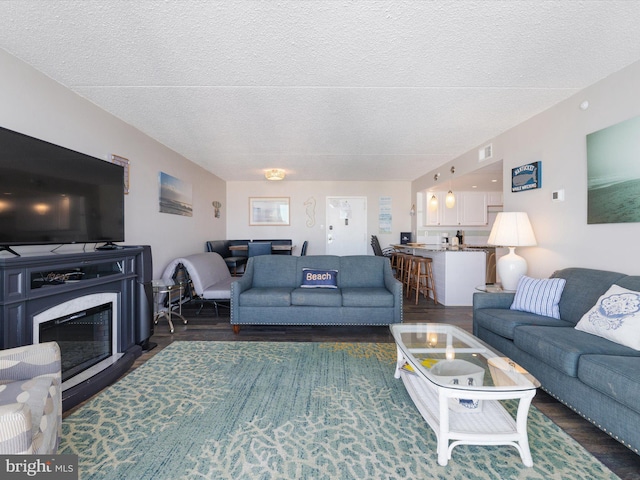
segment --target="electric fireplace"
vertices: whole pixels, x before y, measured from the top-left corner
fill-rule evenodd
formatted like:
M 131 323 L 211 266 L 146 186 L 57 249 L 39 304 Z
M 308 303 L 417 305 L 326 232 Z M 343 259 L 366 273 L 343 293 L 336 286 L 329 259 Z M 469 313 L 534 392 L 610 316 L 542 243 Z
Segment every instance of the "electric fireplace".
M 109 367 L 121 357 L 123 353 L 118 353 L 118 307 L 119 295 L 115 293 L 96 293 L 82 296 L 52 307 L 33 317 L 33 343 L 57 342 L 61 350 L 63 391 L 80 383 Z

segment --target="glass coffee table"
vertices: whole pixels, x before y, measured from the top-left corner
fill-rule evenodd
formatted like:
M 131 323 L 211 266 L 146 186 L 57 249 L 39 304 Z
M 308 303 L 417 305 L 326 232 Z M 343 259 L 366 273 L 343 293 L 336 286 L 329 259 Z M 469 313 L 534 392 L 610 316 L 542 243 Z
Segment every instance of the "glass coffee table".
M 487 346 L 484 342 L 456 326 L 444 324 L 393 324 L 390 328 L 397 346 L 397 361 L 395 377 L 401 378 L 409 394 L 422 416 L 436 434 L 438 463 L 444 467 L 451 458 L 452 449 L 463 444 L 486 445 L 510 445 L 517 449 L 525 466 L 529 467 L 533 465 L 527 434 L 527 420 L 530 404 L 540 384 L 534 377 L 508 358 Z M 498 400 L 518 399 L 517 414 L 515 420 Z

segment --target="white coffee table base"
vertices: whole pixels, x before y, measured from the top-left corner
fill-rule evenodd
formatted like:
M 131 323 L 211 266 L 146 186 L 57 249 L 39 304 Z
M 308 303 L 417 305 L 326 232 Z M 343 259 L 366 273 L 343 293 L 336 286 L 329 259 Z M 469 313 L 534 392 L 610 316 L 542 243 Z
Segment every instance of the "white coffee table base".
M 401 368 L 406 360 L 398 347 L 398 362 L 394 378 L 401 378 L 409 394 L 420 413 L 435 433 L 437 438 L 438 465 L 446 466 L 451 457 L 452 451 L 456 446 L 464 444 L 483 445 L 510 445 L 517 449 L 525 466 L 529 467 L 533 466 L 527 434 L 527 419 L 530 405 L 536 390 L 473 392 L 473 398 L 483 400 L 482 411 L 461 413 L 450 411 L 447 398 L 456 398 L 460 396 L 461 391 L 437 386 L 419 375 L 407 372 Z M 512 417 L 498 401 L 502 399 L 520 399 L 516 419 Z

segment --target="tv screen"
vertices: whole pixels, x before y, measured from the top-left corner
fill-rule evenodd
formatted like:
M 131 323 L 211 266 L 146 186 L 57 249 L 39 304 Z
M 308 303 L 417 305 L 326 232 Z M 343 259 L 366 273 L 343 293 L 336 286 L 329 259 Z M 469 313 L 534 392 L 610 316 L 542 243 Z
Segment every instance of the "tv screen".
M 0 127 L 0 246 L 108 242 L 124 241 L 124 176 L 123 167 Z

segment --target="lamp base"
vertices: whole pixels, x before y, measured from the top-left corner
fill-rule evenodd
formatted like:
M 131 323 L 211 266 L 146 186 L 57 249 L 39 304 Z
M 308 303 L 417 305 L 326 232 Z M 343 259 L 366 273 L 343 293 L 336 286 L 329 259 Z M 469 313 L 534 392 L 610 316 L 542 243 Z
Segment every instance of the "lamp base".
M 515 291 L 518 283 L 521 277 L 527 273 L 527 263 L 525 259 L 515 253 L 515 247 L 509 247 L 509 253 L 498 260 L 496 266 L 496 270 L 501 282 L 503 290 L 510 291 Z

